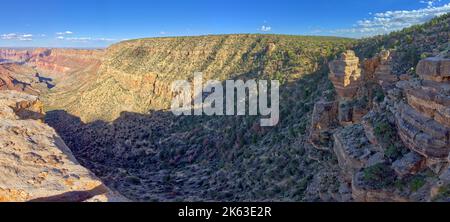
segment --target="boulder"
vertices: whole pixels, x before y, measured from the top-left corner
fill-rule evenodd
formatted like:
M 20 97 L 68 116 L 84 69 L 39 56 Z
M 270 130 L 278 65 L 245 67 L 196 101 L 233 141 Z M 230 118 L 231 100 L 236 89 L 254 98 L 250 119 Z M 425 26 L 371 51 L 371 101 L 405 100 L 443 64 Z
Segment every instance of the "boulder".
M 343 174 L 347 181 L 350 181 L 354 173 L 368 164 L 370 157 L 376 152 L 376 150 L 365 136 L 363 127 L 359 124 L 346 127 L 340 130 L 334 134 L 334 144 L 333 148 L 338 160 L 339 165 L 343 172 Z
M 424 59 L 419 62 L 416 71 L 419 76 L 423 79 L 426 80 L 430 80 L 438 82 L 449 82 L 450 80 L 450 59 L 446 59 L 437 57 L 433 57 L 425 59 Z
M 423 115 L 429 118 L 435 119 L 438 123 L 450 128 L 450 94 L 446 94 L 443 90 L 441 86 L 435 84 L 429 81 L 425 80 L 420 86 L 410 88 L 404 91 L 407 97 L 408 103 L 410 105 L 419 112 Z
M 393 169 L 394 169 L 398 176 L 403 177 L 410 174 L 414 174 L 418 172 L 424 168 L 425 164 L 425 159 L 421 156 L 415 152 L 411 152 L 407 154 L 402 158 L 396 161 L 392 164 Z

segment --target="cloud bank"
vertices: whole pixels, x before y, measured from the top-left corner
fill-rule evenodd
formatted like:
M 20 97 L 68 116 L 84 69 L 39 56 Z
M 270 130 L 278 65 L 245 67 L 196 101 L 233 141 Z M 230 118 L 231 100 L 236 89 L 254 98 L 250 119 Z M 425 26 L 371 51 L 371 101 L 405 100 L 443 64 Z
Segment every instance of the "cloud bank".
M 3 40 L 10 40 L 27 41 L 32 41 L 33 39 L 33 35 L 31 34 L 22 34 L 11 33 L 7 34 L 4 34 L 0 35 L 0 39 Z
M 415 25 L 424 23 L 437 16 L 443 15 L 450 12 L 450 3 L 439 6 L 435 6 L 442 0 L 432 0 L 428 1 L 420 1 L 428 6 L 427 7 L 415 10 L 407 11 L 408 10 L 388 11 L 374 14 L 372 18 L 358 21 L 353 28 L 334 30 L 332 33 L 357 37 L 365 37 L 383 34 L 385 34 Z
M 264 25 L 260 27 L 262 28 L 258 29 L 263 32 L 268 32 L 272 30 L 272 27 Z

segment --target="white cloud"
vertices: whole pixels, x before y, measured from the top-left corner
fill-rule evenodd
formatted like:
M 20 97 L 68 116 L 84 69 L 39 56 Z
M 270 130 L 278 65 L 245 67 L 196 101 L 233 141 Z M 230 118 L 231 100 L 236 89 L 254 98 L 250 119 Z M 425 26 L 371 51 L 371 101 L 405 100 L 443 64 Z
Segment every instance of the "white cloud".
M 63 32 L 57 32 L 56 35 L 60 36 L 67 35 L 75 34 L 71 31 L 67 31 Z
M 427 5 L 427 7 L 415 10 L 409 10 L 388 11 L 380 13 L 375 13 L 372 18 L 368 19 L 361 20 L 356 23 L 353 28 L 341 29 L 332 31 L 332 33 L 344 34 L 350 36 L 361 37 L 370 36 L 389 33 L 393 31 L 401 30 L 401 29 L 426 22 L 437 16 L 439 16 L 450 12 L 450 3 L 445 4 L 440 6 L 436 6 L 436 3 L 440 2 L 440 0 L 433 0 L 429 1 L 421 1 Z
M 27 41 L 32 41 L 33 39 L 33 35 L 31 34 L 22 34 L 11 33 L 7 34 L 4 34 L 0 35 L 0 39 L 5 40 L 10 40 Z
M 272 30 L 272 27 L 265 25 L 261 26 L 261 28 L 259 30 L 263 32 L 268 32 Z
M 420 3 L 427 4 L 428 7 L 432 7 L 436 5 L 434 4 L 441 2 L 441 0 L 421 0 Z
M 70 37 L 58 36 L 57 39 L 59 40 L 63 40 L 80 43 L 85 43 L 94 41 L 101 42 L 112 42 L 116 41 L 116 39 L 110 38 L 101 38 L 83 37 Z
M 116 39 L 110 38 L 95 38 L 92 40 L 96 41 L 100 41 L 111 42 L 116 41 Z

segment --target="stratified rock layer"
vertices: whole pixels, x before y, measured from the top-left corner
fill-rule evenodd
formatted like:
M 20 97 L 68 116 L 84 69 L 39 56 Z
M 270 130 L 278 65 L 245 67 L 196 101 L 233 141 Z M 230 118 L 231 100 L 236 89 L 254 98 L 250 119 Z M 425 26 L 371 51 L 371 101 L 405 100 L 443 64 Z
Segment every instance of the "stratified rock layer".
M 419 153 L 427 158 L 429 162 L 447 162 L 450 150 L 450 81 L 446 78 L 450 76 L 450 69 L 445 68 L 450 65 L 450 60 L 438 58 L 431 58 L 420 61 L 417 67 L 417 72 L 422 80 L 418 81 L 401 82 L 397 84 L 403 91 L 407 99 L 406 103 L 402 102 L 397 105 L 397 110 L 396 117 L 400 135 L 405 144 L 411 149 Z
M 361 70 L 359 66 L 359 58 L 354 55 L 356 54 L 352 51 L 347 51 L 343 53 L 339 59 L 331 62 L 329 65 L 330 71 L 329 78 L 332 82 L 338 94 L 342 98 L 353 98 L 356 94 L 357 90 L 360 85 L 361 75 Z
M 417 67 L 417 73 L 421 78 L 425 80 L 429 80 L 437 82 L 449 82 L 450 80 L 450 59 L 445 59 L 437 57 L 432 57 L 420 61 Z

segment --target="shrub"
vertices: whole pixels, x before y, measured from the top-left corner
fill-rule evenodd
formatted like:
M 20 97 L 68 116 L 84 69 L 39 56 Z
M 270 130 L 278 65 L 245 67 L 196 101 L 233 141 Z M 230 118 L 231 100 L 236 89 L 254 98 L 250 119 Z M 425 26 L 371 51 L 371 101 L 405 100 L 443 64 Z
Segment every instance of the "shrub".
M 415 177 L 410 181 L 409 186 L 411 190 L 411 191 L 415 192 L 417 191 L 424 186 L 426 182 L 426 178 L 422 176 L 419 176 Z
M 390 167 L 384 164 L 378 164 L 364 169 L 363 172 L 363 180 L 369 185 L 375 188 L 376 189 L 380 189 L 391 186 L 394 184 L 396 178 L 395 173 Z

